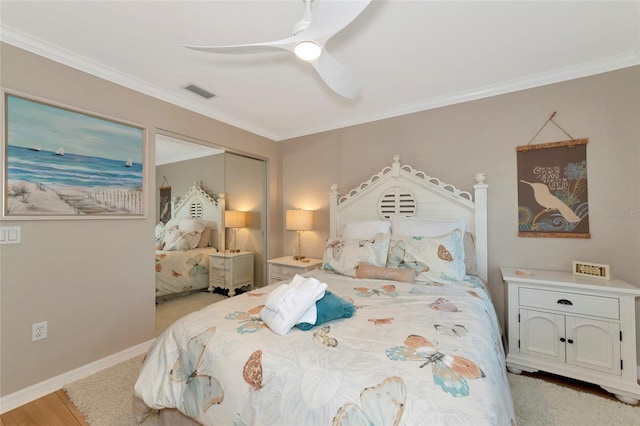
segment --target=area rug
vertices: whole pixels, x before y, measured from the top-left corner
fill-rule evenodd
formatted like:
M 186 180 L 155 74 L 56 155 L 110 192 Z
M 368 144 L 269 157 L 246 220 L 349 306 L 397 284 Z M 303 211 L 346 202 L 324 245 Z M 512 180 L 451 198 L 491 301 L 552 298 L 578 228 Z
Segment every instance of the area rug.
M 120 426 L 137 425 L 133 416 L 132 391 L 143 356 L 141 355 L 121 363 L 63 387 L 71 400 L 85 417 L 91 426 Z M 188 314 L 199 310 L 213 303 L 226 299 L 223 295 L 205 292 L 198 292 L 183 296 L 177 296 L 163 301 L 156 305 L 156 327 L 155 331 L 156 337 L 176 320 Z M 157 416 L 151 416 L 145 420 L 144 425 L 158 425 Z
M 640 425 L 640 407 L 630 405 L 591 394 L 577 391 L 539 379 L 511 374 L 507 375 L 512 390 L 517 422 L 519 426 L 549 425 L 566 426 L 635 426 Z
M 178 296 L 156 304 L 156 337 L 171 324 L 189 313 L 197 311 L 213 303 L 226 299 L 227 297 L 216 293 L 203 292 L 199 292 L 184 296 Z

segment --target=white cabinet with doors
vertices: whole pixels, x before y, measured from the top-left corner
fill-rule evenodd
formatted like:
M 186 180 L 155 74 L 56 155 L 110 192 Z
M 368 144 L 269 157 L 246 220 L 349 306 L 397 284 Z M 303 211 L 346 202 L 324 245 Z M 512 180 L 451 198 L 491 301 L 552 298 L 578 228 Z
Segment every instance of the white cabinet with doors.
M 637 382 L 637 366 L 635 316 L 635 298 L 640 296 L 640 288 L 619 280 L 603 280 L 595 278 L 584 278 L 567 272 L 531 270 L 532 275 L 518 275 L 515 268 L 504 267 L 500 269 L 506 285 L 508 309 L 507 333 L 508 343 L 507 366 L 511 372 L 518 374 L 524 371 L 534 372 L 540 370 L 600 385 L 625 403 L 636 404 L 640 398 L 640 386 Z

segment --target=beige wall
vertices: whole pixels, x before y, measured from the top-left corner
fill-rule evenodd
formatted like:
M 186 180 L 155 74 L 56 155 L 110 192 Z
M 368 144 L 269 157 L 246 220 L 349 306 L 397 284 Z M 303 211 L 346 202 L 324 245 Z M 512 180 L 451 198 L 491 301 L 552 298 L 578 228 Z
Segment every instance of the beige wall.
M 489 286 L 500 316 L 504 305 L 503 286 L 498 268 L 503 265 L 569 270 L 573 259 L 610 264 L 614 275 L 640 286 L 640 190 L 640 66 L 609 73 L 357 126 L 281 142 L 283 208 L 311 208 L 317 210 L 315 231 L 304 233 L 304 251 L 309 256 L 322 257 L 323 243 L 328 236 L 328 196 L 330 184 L 337 183 L 342 194 L 392 163 L 393 154 L 399 154 L 401 162 L 471 192 L 476 171 L 486 172 L 489 186 Z M 584 240 L 568 239 L 518 238 L 517 226 L 516 146 L 527 144 L 553 111 L 557 111 L 556 121 L 575 138 L 587 138 L 588 183 L 591 239 Z M 539 143 L 569 139 L 551 122 L 533 142 Z M 284 231 L 283 252 L 290 253 L 295 243 L 295 232 Z M 617 218 L 611 212 L 632 212 Z M 640 313 L 635 323 L 640 331 Z
M 127 220 L 104 220 L 12 221 L 11 225 L 22 227 L 22 244 L 0 246 L 0 360 L 0 392 L 4 396 L 151 339 L 154 335 L 154 285 L 153 230 L 155 222 L 156 186 L 153 170 L 154 144 L 149 143 L 148 162 L 150 169 L 147 185 L 150 215 L 145 219 Z M 155 139 L 155 129 L 159 128 L 267 159 L 273 198 L 278 193 L 276 186 L 278 165 L 277 144 L 266 139 L 26 52 L 4 43 L 0 47 L 1 65 L 0 74 L 2 87 L 95 113 L 147 126 L 151 142 Z M 31 323 L 48 321 L 49 338 L 31 343 Z M 279 221 L 270 216 L 269 221 L 274 227 L 269 229 L 278 244 L 280 234 Z M 269 258 L 278 254 L 270 247 Z

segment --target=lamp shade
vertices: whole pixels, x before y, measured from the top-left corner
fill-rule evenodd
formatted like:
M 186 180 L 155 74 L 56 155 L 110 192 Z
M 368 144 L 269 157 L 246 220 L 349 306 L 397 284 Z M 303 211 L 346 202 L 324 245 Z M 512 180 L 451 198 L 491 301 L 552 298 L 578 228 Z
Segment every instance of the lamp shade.
M 231 210 L 233 211 L 225 211 L 225 228 L 242 228 L 246 226 L 246 212 Z
M 313 229 L 313 211 L 297 209 L 298 210 L 286 210 L 286 230 L 294 230 L 298 231 L 311 230 Z

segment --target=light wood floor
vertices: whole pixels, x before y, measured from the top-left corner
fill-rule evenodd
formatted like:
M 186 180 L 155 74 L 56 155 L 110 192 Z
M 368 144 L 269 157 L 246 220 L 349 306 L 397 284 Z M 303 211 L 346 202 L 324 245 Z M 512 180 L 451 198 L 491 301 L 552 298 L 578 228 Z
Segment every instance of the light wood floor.
M 89 426 L 84 417 L 76 408 L 69 398 L 64 390 L 60 390 L 17 408 L 4 414 L 0 418 L 0 426 Z
M 62 389 L 56 392 L 1 415 L 0 426 L 90 426 L 76 408 Z M 566 387 L 600 396 L 604 398 L 618 401 L 614 396 L 597 386 L 541 372 L 532 374 L 524 372 L 523 375 L 540 379 Z M 640 402 L 636 405 L 640 408 Z

